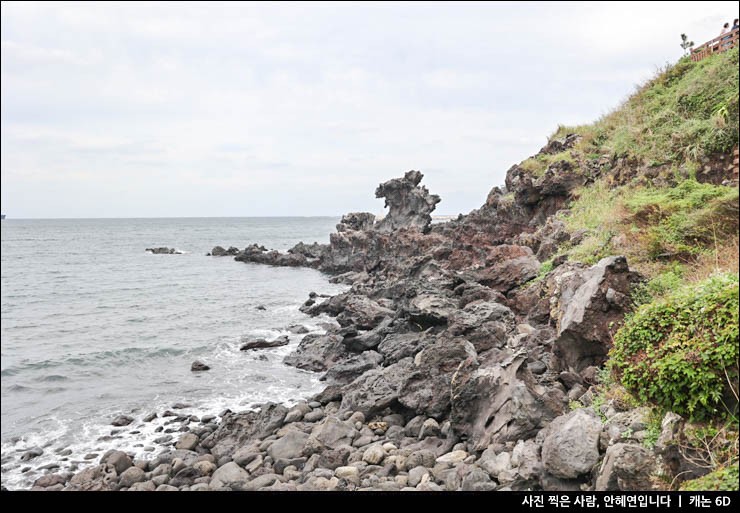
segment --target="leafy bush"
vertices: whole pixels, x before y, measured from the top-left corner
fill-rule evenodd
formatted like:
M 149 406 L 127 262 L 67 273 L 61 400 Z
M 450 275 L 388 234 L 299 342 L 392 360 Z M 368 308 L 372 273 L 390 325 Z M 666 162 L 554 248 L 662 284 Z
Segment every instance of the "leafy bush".
M 625 323 L 615 336 L 610 362 L 625 388 L 645 402 L 651 402 L 664 408 L 697 419 L 721 417 L 736 410 L 738 400 L 732 398 L 730 387 L 738 381 L 738 275 L 725 274 L 713 277 L 651 303 L 641 306 Z
M 702 477 L 684 482 L 681 486 L 682 491 L 738 491 L 738 481 L 740 477 L 738 469 L 738 464 L 735 463 L 716 470 Z

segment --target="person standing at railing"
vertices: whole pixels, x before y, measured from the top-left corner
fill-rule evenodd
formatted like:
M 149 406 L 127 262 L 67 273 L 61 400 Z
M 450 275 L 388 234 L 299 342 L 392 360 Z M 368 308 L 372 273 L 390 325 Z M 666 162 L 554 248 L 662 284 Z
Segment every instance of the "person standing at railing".
M 730 27 L 729 23 L 725 23 L 721 31 L 719 38 L 720 38 L 719 42 L 719 46 L 714 50 L 724 51 L 731 43 L 731 38 Z

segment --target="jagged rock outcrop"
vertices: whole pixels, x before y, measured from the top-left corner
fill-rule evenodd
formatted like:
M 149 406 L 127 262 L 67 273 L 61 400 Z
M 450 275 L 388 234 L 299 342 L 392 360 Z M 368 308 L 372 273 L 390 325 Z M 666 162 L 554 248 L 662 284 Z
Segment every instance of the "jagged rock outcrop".
M 425 232 L 431 223 L 431 213 L 442 199 L 436 195 L 430 195 L 425 186 L 418 186 L 424 175 L 418 171 L 408 171 L 403 177 L 390 180 L 379 185 L 375 192 L 376 198 L 385 198 L 385 206 L 389 208 L 388 215 L 376 224 L 375 230 L 382 232 L 389 232 L 401 228 L 415 228 Z
M 611 345 L 611 337 L 618 328 L 618 324 L 631 307 L 630 293 L 632 287 L 640 280 L 639 275 L 629 269 L 626 259 L 622 256 L 603 258 L 599 263 L 585 271 L 573 274 L 570 280 L 561 282 L 555 313 L 558 329 L 555 352 L 561 359 L 564 365 L 575 372 L 579 372 L 589 366 L 602 364 Z

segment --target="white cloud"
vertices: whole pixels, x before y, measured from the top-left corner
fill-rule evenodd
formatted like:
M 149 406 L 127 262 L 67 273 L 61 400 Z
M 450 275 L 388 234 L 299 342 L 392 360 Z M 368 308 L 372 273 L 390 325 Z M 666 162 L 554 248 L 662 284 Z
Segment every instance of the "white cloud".
M 193 215 L 303 215 L 340 214 L 347 210 L 379 210 L 382 204 L 373 198 L 375 184 L 413 168 L 424 171 L 429 188 L 443 197 L 439 212 L 456 213 L 478 207 L 512 164 L 535 152 L 558 123 L 584 123 L 612 109 L 658 66 L 679 57 L 678 36 L 683 31 L 698 43 L 715 35 L 723 19 L 736 13 L 735 2 L 703 2 L 701 18 L 692 4 L 634 3 L 429 3 L 425 4 L 221 3 L 24 3 L 2 3 L 2 208 L 15 217 Z M 80 199 L 76 202 L 57 199 L 55 195 Z

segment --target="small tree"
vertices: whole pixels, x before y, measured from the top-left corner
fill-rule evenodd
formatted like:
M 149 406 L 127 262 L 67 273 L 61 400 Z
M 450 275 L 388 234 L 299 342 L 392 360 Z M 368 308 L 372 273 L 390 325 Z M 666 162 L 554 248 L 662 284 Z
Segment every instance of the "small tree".
M 680 45 L 681 47 L 684 51 L 684 55 L 687 55 L 690 48 L 694 47 L 694 43 L 693 41 L 689 41 L 687 35 L 683 33 L 680 35 L 682 42 Z

